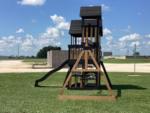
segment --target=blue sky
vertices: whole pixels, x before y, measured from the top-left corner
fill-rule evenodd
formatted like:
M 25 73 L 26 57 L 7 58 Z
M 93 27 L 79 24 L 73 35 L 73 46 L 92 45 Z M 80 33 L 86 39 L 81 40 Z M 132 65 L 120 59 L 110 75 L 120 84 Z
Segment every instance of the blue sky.
M 0 55 L 17 55 L 17 49 L 19 44 L 20 51 L 20 55 L 35 55 L 38 50 L 44 46 L 51 45 L 55 45 L 60 46 L 64 49 L 67 49 L 67 45 L 68 45 L 70 41 L 70 37 L 68 33 L 69 24 L 72 19 L 79 19 L 79 11 L 81 6 L 98 5 L 102 5 L 103 11 L 103 17 L 104 35 L 102 38 L 102 45 L 103 51 L 113 51 L 113 55 L 120 55 L 131 54 L 135 43 L 137 46 L 137 50 L 143 55 L 150 55 L 150 21 L 149 23 L 150 17 L 149 13 L 150 9 L 150 0 L 0 0 Z

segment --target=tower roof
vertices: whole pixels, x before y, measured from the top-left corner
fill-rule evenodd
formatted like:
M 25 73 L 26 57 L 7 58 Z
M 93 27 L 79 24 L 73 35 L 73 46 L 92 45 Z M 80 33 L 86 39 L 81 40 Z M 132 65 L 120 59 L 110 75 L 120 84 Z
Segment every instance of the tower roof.
M 87 6 L 85 7 L 81 7 L 80 10 L 80 16 L 83 18 L 91 18 L 100 17 L 101 15 L 101 6 Z
M 69 34 L 76 37 L 81 37 L 82 35 L 82 20 L 72 20 L 71 23 L 69 31 Z M 93 26 L 97 26 L 97 22 L 96 19 L 86 19 L 84 22 L 83 26 L 90 26 L 88 25 Z M 102 23 L 100 22 L 99 28 L 100 26 L 100 31 L 99 32 L 101 36 L 102 30 Z
M 82 33 L 81 26 L 81 20 L 72 20 L 70 25 L 69 34 L 70 34 L 76 37 L 80 37 Z

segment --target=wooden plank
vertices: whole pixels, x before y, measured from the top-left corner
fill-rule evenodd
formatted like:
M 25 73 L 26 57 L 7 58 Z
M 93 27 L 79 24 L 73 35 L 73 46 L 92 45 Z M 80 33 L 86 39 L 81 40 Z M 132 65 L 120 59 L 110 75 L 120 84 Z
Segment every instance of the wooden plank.
M 88 57 L 87 50 L 85 50 L 85 54 L 84 58 L 85 62 L 85 69 L 87 69 L 88 65 Z M 85 47 L 88 47 L 88 27 L 86 27 L 86 31 L 85 42 Z
M 109 94 L 110 95 L 114 95 L 112 90 L 110 86 L 106 77 L 107 76 L 102 75 L 104 76 L 102 76 L 108 90 Z
M 84 28 L 86 29 L 86 33 L 85 40 L 85 47 L 88 47 L 88 27 Z
M 72 75 L 68 83 L 69 88 L 71 88 L 72 84 Z
M 96 69 L 76 69 L 72 70 L 72 72 L 100 72 L 100 70 Z
M 90 27 L 90 37 L 93 43 L 93 27 Z
M 84 41 L 84 36 L 85 38 L 84 33 L 85 31 L 83 26 L 82 31 L 82 44 Z
M 117 99 L 116 96 L 85 96 L 71 95 L 60 95 L 58 96 L 59 100 L 88 100 L 101 101 L 115 101 Z
M 95 27 L 95 34 L 94 32 L 95 36 L 94 34 L 95 38 L 95 43 L 97 40 L 96 41 L 97 33 L 97 27 Z
M 96 68 L 100 71 L 101 70 L 99 66 L 94 57 L 90 50 L 88 50 L 89 53 L 93 61 L 96 66 Z
M 98 46 L 96 49 L 97 54 L 96 52 L 97 55 L 96 58 L 97 62 L 99 58 L 99 42 L 100 44 L 99 40 L 100 36 L 99 38 L 99 26 L 97 26 L 97 39 L 96 37 Z M 99 19 L 97 19 L 97 24 L 99 24 Z

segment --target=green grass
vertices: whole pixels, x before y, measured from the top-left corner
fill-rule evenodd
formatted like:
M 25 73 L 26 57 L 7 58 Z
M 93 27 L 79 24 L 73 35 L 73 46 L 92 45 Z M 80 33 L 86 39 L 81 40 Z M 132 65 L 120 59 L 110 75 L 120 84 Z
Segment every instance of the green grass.
M 61 101 L 57 98 L 66 73 L 56 73 L 54 74 L 58 76 L 53 76 L 47 80 L 42 83 L 42 85 L 45 85 L 50 87 L 35 88 L 34 86 L 34 82 L 37 78 L 41 77 L 45 73 L 25 73 L 21 74 L 0 74 L 0 113 L 149 113 L 150 109 L 150 74 L 146 74 L 140 73 L 141 76 L 134 77 L 128 76 L 126 75 L 132 74 L 134 73 L 109 73 L 112 82 L 115 86 L 114 89 L 119 91 L 119 95 L 122 95 L 115 102 L 101 101 L 73 101 L 69 100 Z M 79 94 L 82 94 L 82 91 L 78 91 Z
M 150 63 L 150 59 L 113 59 L 109 58 L 111 59 L 105 59 L 103 60 L 105 64 L 106 63 Z

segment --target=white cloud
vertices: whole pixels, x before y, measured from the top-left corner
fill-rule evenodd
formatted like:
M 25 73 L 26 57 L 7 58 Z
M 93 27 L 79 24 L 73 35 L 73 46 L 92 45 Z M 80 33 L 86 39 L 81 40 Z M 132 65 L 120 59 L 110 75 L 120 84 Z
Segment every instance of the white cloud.
M 65 21 L 64 17 L 60 16 L 57 15 L 57 14 L 53 14 L 55 15 L 50 16 L 50 18 L 54 23 L 58 24 Z
M 51 27 L 47 28 L 47 29 L 44 33 L 43 32 L 37 40 L 40 48 L 41 47 L 51 45 L 56 46 L 60 45 L 60 41 L 59 41 L 62 36 L 65 35 L 62 33 L 64 32 L 54 27 Z
M 22 34 L 22 37 L 17 37 L 12 35 L 8 36 L 0 37 L 0 51 L 4 52 L 2 53 L 12 54 L 16 54 L 17 48 L 19 44 L 20 50 L 21 48 L 20 54 L 27 55 L 25 54 L 29 55 L 32 54 L 30 55 L 36 54 L 37 51 L 43 47 L 46 46 L 50 45 L 55 46 L 59 46 L 61 45 L 61 41 L 60 41 L 62 37 L 63 37 L 65 32 L 68 28 L 69 24 L 65 19 L 65 18 L 61 16 L 53 15 L 52 17 L 51 15 L 51 20 L 53 23 L 53 25 L 49 26 L 45 31 L 41 33 L 37 36 L 36 37 L 30 34 Z M 21 33 L 25 31 L 21 28 L 17 30 L 16 33 Z
M 60 46 L 61 42 L 60 44 L 60 38 L 64 36 L 65 31 L 69 29 L 70 25 L 69 22 L 67 22 L 63 16 L 60 16 L 56 14 L 55 14 L 51 16 L 50 17 L 50 18 L 54 25 L 52 26 L 50 26 L 42 33 L 40 35 L 37 39 L 36 41 L 37 41 L 40 49 L 41 47 L 51 45 L 56 46 Z
M 50 18 L 54 23 L 55 25 L 56 23 L 56 27 L 59 29 L 69 30 L 70 24 L 69 22 L 66 22 L 65 18 L 61 16 L 58 16 L 57 14 L 53 14 L 55 15 L 50 16 Z
M 26 36 L 20 45 L 22 50 L 25 51 L 27 51 L 33 48 L 34 38 L 32 35 L 28 34 Z
M 117 47 L 118 48 L 121 50 L 127 51 L 127 49 L 132 48 L 133 48 L 136 43 L 137 47 L 141 46 L 141 42 L 143 41 L 141 35 L 137 33 L 133 33 L 133 34 L 126 35 L 118 39 L 118 40 L 117 44 L 118 42 Z
M 60 23 L 56 26 L 60 29 L 69 30 L 70 26 L 71 25 L 67 22 L 62 22 Z
M 120 38 L 119 37 L 119 41 L 123 42 L 132 41 L 136 41 L 141 39 L 141 38 L 140 34 L 134 33 L 133 34 L 127 35 Z
M 112 36 L 108 36 L 105 38 L 109 41 L 112 41 L 113 37 Z
M 144 36 L 147 38 L 150 38 L 150 34 Z
M 130 46 L 133 47 L 136 45 L 138 48 L 140 46 L 140 42 L 138 41 L 134 41 L 136 42 L 131 42 Z
M 38 6 L 45 5 L 43 4 L 47 1 L 45 0 L 21 0 L 17 1 L 18 4 L 25 5 Z
M 109 11 L 110 9 L 110 7 L 104 4 L 101 4 L 103 12 L 104 11 Z
M 150 46 L 150 41 L 149 42 L 148 40 L 147 45 Z
M 0 46 L 1 44 L 0 49 L 0 51 L 4 51 L 6 49 L 7 45 L 7 44 L 4 40 L 0 40 Z
M 1 51 L 7 51 L 5 50 L 10 49 L 14 47 L 16 43 L 16 40 L 15 36 L 11 35 L 9 36 L 6 37 L 6 36 L 0 38 L 0 47 Z
M 103 31 L 103 35 L 106 36 L 113 34 L 112 33 L 110 29 L 106 28 L 104 28 Z
M 15 32 L 18 33 L 24 33 L 24 29 L 20 28 Z
M 53 38 L 57 38 L 61 36 L 61 31 L 58 29 L 54 27 L 50 27 L 48 28 L 47 28 L 46 32 L 41 35 L 42 37 Z

